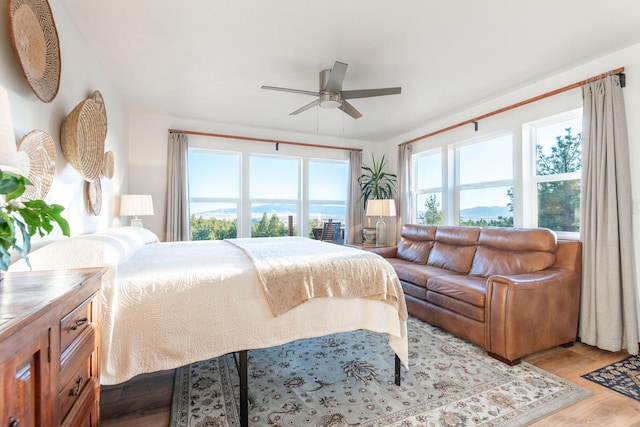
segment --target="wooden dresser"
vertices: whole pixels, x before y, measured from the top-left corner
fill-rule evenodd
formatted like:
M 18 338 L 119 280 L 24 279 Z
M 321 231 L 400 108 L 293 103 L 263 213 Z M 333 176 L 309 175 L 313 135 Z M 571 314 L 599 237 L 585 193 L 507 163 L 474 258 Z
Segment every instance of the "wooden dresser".
M 99 397 L 100 289 L 103 268 L 41 272 L 6 273 L 0 287 L 0 427 L 49 426 L 77 426 L 88 427 L 97 426 L 99 422 Z

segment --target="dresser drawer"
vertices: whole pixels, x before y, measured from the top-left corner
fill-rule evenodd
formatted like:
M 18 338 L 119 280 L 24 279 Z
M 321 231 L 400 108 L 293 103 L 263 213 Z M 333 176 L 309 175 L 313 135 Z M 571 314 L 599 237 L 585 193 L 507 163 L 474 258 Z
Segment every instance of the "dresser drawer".
M 60 324 L 60 350 L 63 354 L 71 344 L 88 328 L 97 326 L 97 311 L 95 295 L 83 302 L 62 318 Z
M 60 382 L 61 386 L 59 393 L 60 422 L 62 422 L 74 405 L 83 395 L 96 387 L 98 379 L 99 360 L 98 357 L 99 353 L 95 341 L 95 335 L 92 331 L 87 337 L 87 339 L 83 339 L 79 347 L 72 353 L 72 357 L 63 364 L 63 368 L 60 373 Z

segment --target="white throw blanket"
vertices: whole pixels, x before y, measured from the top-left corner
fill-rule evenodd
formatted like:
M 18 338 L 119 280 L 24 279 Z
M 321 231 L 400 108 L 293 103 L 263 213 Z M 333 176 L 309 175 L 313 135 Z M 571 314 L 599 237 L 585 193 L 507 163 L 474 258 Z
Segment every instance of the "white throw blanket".
M 389 263 L 379 263 L 379 256 L 370 252 L 300 237 L 277 237 L 275 238 L 258 238 L 230 239 L 226 241 L 240 247 L 253 262 L 274 316 L 278 316 L 310 299 L 322 297 L 369 298 L 384 301 L 395 308 L 404 321 L 407 317 L 406 306 L 402 289 L 397 275 Z

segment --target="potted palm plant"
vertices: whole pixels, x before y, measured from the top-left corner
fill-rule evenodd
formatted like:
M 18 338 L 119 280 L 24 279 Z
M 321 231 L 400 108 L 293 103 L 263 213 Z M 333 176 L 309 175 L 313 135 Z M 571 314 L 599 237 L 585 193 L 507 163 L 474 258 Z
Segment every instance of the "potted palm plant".
M 58 224 L 64 236 L 70 236 L 70 230 L 68 222 L 60 215 L 64 208 L 57 204 L 48 204 L 42 200 L 22 200 L 22 196 L 26 189 L 26 185 L 32 185 L 28 178 L 14 173 L 0 170 L 0 279 L 3 272 L 7 270 L 11 262 L 11 251 L 15 251 L 30 265 L 27 255 L 31 248 L 31 237 L 37 233 L 41 237 L 50 234 L 53 230 L 54 224 Z
M 387 161 L 384 155 L 377 162 L 372 154 L 372 161 L 371 166 L 362 165 L 363 172 L 358 180 L 361 190 L 361 197 L 363 201 L 363 206 L 365 210 L 369 199 L 389 199 L 393 198 L 397 178 L 396 174 L 385 172 L 385 168 Z M 368 222 L 363 231 L 364 244 L 371 244 L 375 243 L 376 229 Z

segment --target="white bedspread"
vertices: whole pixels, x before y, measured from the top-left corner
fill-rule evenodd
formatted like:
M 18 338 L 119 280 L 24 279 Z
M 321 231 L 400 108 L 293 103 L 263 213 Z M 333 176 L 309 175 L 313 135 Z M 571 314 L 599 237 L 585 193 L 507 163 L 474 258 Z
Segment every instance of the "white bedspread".
M 408 352 L 406 321 L 392 305 L 379 300 L 350 298 L 315 298 L 274 318 L 251 261 L 241 249 L 224 241 L 151 243 L 141 248 L 125 262 L 118 265 L 116 274 L 107 274 L 103 281 L 103 303 L 101 383 L 107 385 L 123 382 L 139 374 L 169 369 L 235 351 L 275 346 L 299 339 L 358 329 L 364 329 L 388 334 L 388 343 L 407 368 Z

